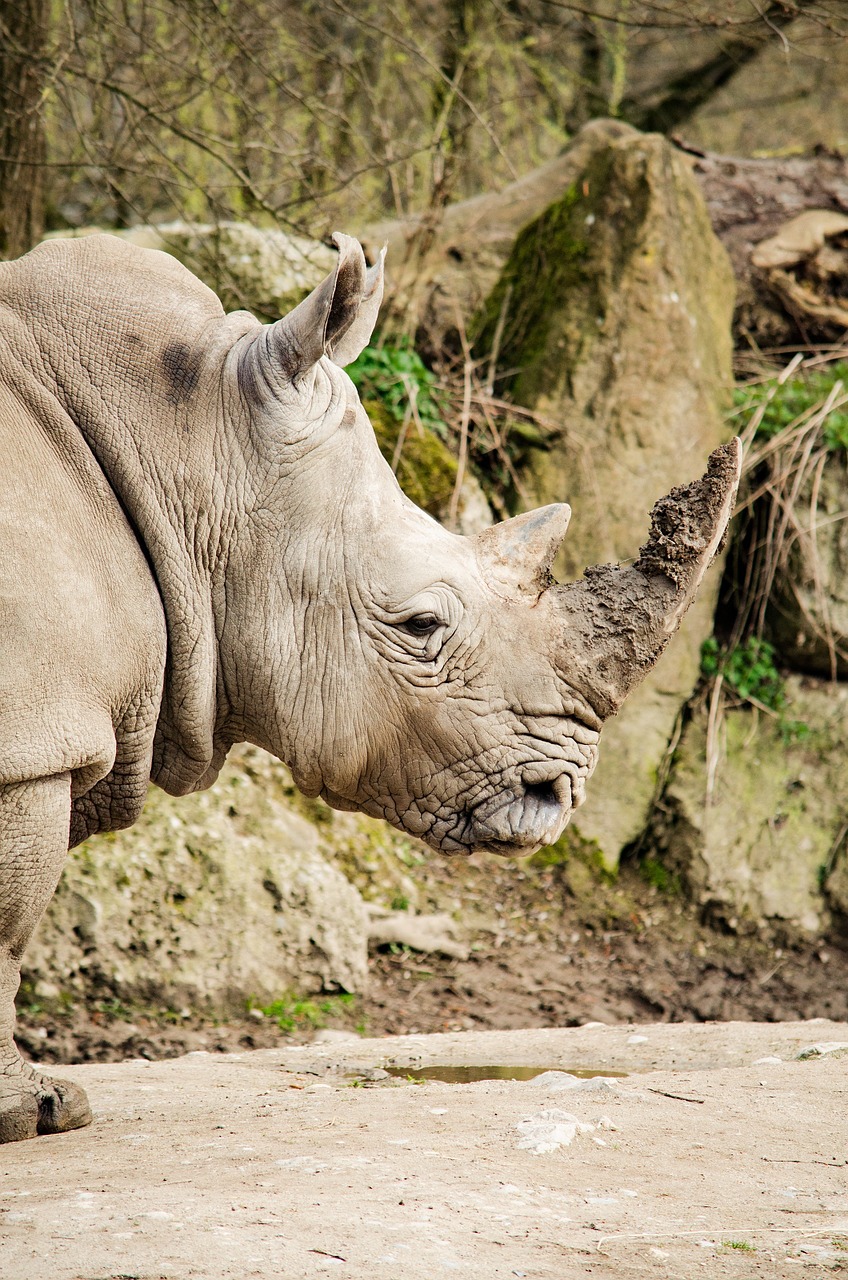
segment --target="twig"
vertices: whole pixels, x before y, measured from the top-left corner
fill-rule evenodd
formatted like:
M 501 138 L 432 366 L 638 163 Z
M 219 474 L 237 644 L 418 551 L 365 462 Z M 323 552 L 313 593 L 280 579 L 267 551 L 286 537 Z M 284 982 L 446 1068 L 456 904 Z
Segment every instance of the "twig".
M 505 289 L 503 298 L 494 334 L 491 351 L 489 357 L 487 375 L 484 387 L 485 393 L 491 396 L 493 392 L 498 360 L 507 311 L 513 290 L 512 284 L 508 284 Z
M 707 1100 L 703 1099 L 698 1099 L 681 1095 L 678 1095 L 659 1089 L 648 1087 L 648 1091 L 671 1099 L 696 1104 L 702 1104 Z
M 766 1162 L 775 1163 L 812 1164 L 821 1165 L 825 1167 L 842 1168 L 848 1167 L 848 1161 L 836 1162 L 831 1162 L 820 1160 L 805 1160 L 789 1158 L 773 1158 L 762 1155 L 761 1159 Z
M 458 304 L 454 299 L 455 314 L 464 356 L 463 379 L 463 396 L 458 457 L 456 478 L 449 508 L 448 521 L 450 528 L 456 529 L 459 499 L 466 468 L 468 445 L 468 430 L 470 418 L 472 377 L 474 366 L 464 325 Z

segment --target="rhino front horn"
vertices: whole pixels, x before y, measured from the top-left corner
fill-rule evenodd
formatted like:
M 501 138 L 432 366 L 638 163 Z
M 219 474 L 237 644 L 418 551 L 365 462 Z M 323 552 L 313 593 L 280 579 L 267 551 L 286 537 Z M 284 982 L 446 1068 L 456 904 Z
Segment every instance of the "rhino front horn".
M 586 695 L 601 719 L 615 713 L 627 695 L 653 667 L 689 607 L 712 560 L 719 549 L 733 509 L 741 469 L 742 443 L 736 438 L 712 452 L 706 473 L 691 485 L 675 488 L 653 507 L 649 537 L 633 566 L 602 565 L 587 570 L 581 581 L 551 588 L 562 629 L 557 662 L 568 681 Z
M 483 531 L 475 536 L 475 548 L 483 576 L 491 588 L 507 598 L 536 599 L 551 583 L 550 571 L 553 561 L 566 533 L 571 515 L 571 508 L 565 503 L 548 505 L 517 516 Z

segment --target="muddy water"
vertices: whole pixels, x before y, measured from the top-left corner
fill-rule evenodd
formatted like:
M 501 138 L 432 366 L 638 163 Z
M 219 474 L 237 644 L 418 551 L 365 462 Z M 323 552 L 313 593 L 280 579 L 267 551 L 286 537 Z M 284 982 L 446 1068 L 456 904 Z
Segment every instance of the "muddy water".
M 623 1078 L 629 1073 L 604 1069 L 566 1069 L 560 1066 L 475 1065 L 434 1065 L 422 1067 L 386 1067 L 388 1074 L 395 1077 L 421 1079 L 454 1084 L 464 1084 L 490 1080 L 511 1080 L 528 1081 L 548 1071 L 564 1072 L 578 1078 L 587 1079 L 601 1076 Z

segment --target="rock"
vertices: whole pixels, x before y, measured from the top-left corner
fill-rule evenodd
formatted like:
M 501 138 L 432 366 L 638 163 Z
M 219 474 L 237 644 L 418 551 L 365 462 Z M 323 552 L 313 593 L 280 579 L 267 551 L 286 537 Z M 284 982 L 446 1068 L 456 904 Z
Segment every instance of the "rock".
M 474 351 L 483 359 L 499 337 L 497 368 L 514 372 L 497 383 L 517 403 L 533 409 L 548 426 L 543 437 L 527 447 L 521 472 L 526 506 L 568 500 L 575 512 L 557 567 L 562 577 L 577 578 L 588 564 L 632 558 L 645 537 L 649 507 L 659 494 L 698 475 L 709 452 L 728 436 L 721 411 L 731 382 L 732 271 L 714 232 L 687 159 L 662 138 L 629 130 L 618 136 L 595 135 L 594 149 L 584 139 L 583 164 L 553 204 L 523 229 L 480 317 Z M 599 766 L 576 822 L 580 834 L 597 842 L 608 865 L 616 865 L 621 848 L 641 832 L 674 721 L 697 678 L 701 642 L 711 631 L 718 572 L 715 568 L 655 672 L 604 730 Z
M 375 945 L 395 944 L 407 946 L 416 951 L 439 953 L 461 960 L 468 959 L 469 947 L 459 938 L 457 925 L 450 915 L 443 913 L 415 915 L 405 911 L 386 912 L 372 905 L 368 908 L 370 913 L 369 941 Z
M 176 221 L 109 232 L 142 247 L 162 250 L 177 258 L 219 295 L 226 309 L 245 308 L 268 320 L 276 319 L 293 308 L 333 269 L 337 256 L 336 252 L 321 242 L 272 228 L 261 228 L 238 222 L 203 224 Z M 54 232 L 49 238 L 94 234 L 100 228 L 83 228 L 78 230 Z
M 828 927 L 830 909 L 848 917 L 848 860 L 845 841 L 848 830 L 848 805 L 844 785 L 845 758 L 848 753 L 848 685 L 810 681 L 794 675 L 787 680 L 788 716 L 803 726 L 803 731 L 749 709 L 725 710 L 716 747 L 719 753 L 712 795 L 707 797 L 707 712 L 701 709 L 685 727 L 674 757 L 671 773 L 651 822 L 647 841 L 665 866 L 680 873 L 689 891 L 710 913 L 737 923 L 783 922 L 812 934 Z
M 833 1054 L 843 1056 L 848 1049 L 848 1041 L 835 1041 L 833 1042 L 819 1042 L 805 1047 L 795 1055 L 797 1061 L 802 1061 L 818 1058 Z
M 586 125 L 560 155 L 499 191 L 485 193 L 441 209 L 435 222 L 430 214 L 366 226 L 358 233 L 372 261 L 384 243 L 388 244 L 386 293 L 382 323 L 388 331 L 414 335 L 419 348 L 431 354 L 456 341 L 458 316 L 467 329 L 493 289 L 521 230 L 560 196 L 584 169 L 588 159 L 605 141 L 639 135 L 621 121 L 601 119 Z
M 843 450 L 830 452 L 820 467 L 810 466 L 793 503 L 795 523 L 784 561 L 772 587 L 766 620 L 768 632 L 783 661 L 795 669 L 825 676 L 848 677 L 848 457 Z
M 182 1008 L 185 1004 L 220 1012 L 243 1011 L 248 997 L 271 1001 L 288 991 L 363 990 L 366 982 L 368 918 L 359 892 L 321 855 L 318 830 L 288 802 L 287 773 L 268 756 L 248 746 L 234 751 L 212 790 L 173 800 L 152 787 L 142 820 L 130 830 L 90 840 L 71 852 L 60 886 L 27 953 L 24 980 L 30 983 L 51 982 L 72 996 L 114 996 Z

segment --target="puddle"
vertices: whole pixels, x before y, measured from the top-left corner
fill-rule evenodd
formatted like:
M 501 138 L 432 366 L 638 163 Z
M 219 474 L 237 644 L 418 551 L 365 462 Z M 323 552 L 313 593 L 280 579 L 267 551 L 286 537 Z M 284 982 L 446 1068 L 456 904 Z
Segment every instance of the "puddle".
M 579 1068 L 567 1068 L 556 1066 L 478 1065 L 474 1065 L 391 1066 L 384 1068 L 390 1076 L 405 1079 L 411 1077 L 417 1080 L 429 1080 L 455 1084 L 473 1083 L 490 1080 L 510 1080 L 529 1081 L 548 1071 L 564 1072 L 577 1078 L 588 1079 L 602 1076 L 612 1078 L 625 1078 L 629 1073 L 607 1069 Z

